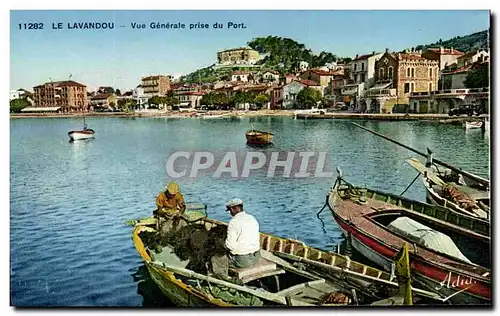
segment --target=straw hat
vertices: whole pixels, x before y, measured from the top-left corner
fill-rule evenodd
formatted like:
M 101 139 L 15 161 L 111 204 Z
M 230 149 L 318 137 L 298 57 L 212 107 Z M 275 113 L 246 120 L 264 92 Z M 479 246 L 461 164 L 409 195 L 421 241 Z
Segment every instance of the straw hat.
M 169 182 L 167 186 L 165 187 L 165 191 L 169 191 L 167 192 L 173 195 L 177 194 L 179 191 L 179 185 L 177 183 L 173 182 Z

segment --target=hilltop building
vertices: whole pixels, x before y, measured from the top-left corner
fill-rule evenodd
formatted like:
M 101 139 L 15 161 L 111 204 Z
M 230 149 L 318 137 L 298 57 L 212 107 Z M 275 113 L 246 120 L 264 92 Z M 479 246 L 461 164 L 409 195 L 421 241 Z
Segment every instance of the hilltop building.
M 234 48 L 221 51 L 217 52 L 217 63 L 220 65 L 252 65 L 256 63 L 260 59 L 260 55 L 257 51 L 247 47 L 242 47 L 238 48 Z

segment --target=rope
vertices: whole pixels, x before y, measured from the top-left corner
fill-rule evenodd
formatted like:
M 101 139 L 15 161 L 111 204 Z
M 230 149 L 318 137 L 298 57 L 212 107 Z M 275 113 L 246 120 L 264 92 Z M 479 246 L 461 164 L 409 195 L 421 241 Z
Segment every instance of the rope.
M 420 175 L 420 174 L 419 172 L 413 180 L 400 195 L 401 196 L 408 190 L 417 179 Z

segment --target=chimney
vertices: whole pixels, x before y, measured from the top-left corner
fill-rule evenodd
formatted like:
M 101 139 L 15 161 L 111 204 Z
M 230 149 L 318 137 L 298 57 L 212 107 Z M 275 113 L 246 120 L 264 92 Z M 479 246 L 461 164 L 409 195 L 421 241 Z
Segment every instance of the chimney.
M 356 60 L 359 56 L 357 53 L 355 58 Z
M 372 55 L 375 55 L 377 53 L 374 51 L 372 51 Z
M 388 48 L 386 48 L 385 51 L 385 53 L 389 53 L 390 52 Z
M 450 47 L 450 53 L 453 53 L 453 47 Z
M 440 53 L 444 53 L 444 48 L 442 45 L 440 48 Z

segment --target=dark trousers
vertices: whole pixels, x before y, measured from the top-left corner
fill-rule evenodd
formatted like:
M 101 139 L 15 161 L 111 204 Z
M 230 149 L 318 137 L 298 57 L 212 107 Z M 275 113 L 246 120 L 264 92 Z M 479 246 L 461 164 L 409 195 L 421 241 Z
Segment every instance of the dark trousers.
M 260 258 L 260 250 L 254 253 L 243 255 L 234 255 L 229 253 L 220 255 L 215 255 L 210 258 L 211 268 L 211 272 L 216 276 L 224 278 L 228 278 L 228 268 L 246 268 L 251 267 L 257 264 Z

